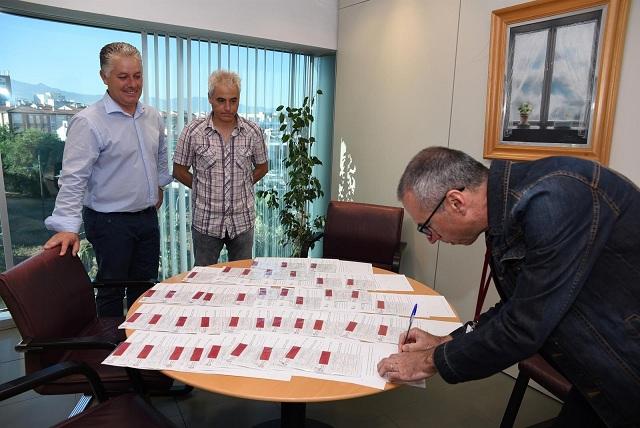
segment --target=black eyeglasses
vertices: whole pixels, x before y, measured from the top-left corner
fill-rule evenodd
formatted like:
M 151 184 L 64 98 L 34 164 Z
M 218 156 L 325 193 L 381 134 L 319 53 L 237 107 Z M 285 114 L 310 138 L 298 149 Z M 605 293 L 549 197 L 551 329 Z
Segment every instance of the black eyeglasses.
M 444 202 L 449 191 L 448 190 L 438 203 L 432 212 L 425 221 L 417 226 L 417 230 L 421 233 L 427 235 L 427 237 L 431 238 L 433 232 L 429 224 L 432 218 Z M 461 192 L 465 190 L 465 187 L 462 187 L 453 189 Z

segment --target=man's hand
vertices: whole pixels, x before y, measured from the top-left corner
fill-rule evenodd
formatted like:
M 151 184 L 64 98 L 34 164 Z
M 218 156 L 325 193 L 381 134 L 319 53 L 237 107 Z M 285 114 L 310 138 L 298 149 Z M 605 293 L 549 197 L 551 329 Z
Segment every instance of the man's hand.
M 192 187 L 193 177 L 192 173 L 189 170 L 190 166 L 181 165 L 174 162 L 173 165 L 173 177 L 181 183 L 186 186 L 190 188 Z
M 50 249 L 55 247 L 59 245 L 61 246 L 60 256 L 63 256 L 66 252 L 68 248 L 70 248 L 73 256 L 76 256 L 79 250 L 80 246 L 80 239 L 78 234 L 73 232 L 58 232 L 49 239 L 44 245 L 44 249 Z
M 158 188 L 158 200 L 155 206 L 156 209 L 159 210 L 163 202 L 163 193 L 164 193 L 162 188 Z
M 408 333 L 408 336 L 405 344 L 405 337 L 407 333 L 402 333 L 399 339 L 398 348 L 399 352 L 408 352 L 423 351 L 434 348 L 440 344 L 448 341 L 452 339 L 451 336 L 436 336 L 417 328 L 412 328 Z
M 434 347 L 425 351 L 409 352 L 404 352 L 392 355 L 383 359 L 378 363 L 377 368 L 380 376 L 385 377 L 391 382 L 398 383 L 419 381 L 430 377 L 437 373 L 433 360 Z
M 252 175 L 253 183 L 254 184 L 256 183 L 265 176 L 268 171 L 268 163 L 266 162 L 264 163 L 255 165 L 255 168 Z

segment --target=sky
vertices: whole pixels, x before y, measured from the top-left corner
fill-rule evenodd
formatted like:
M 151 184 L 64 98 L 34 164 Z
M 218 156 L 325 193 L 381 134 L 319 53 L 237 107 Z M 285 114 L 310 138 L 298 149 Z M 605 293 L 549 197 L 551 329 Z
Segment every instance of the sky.
M 90 27 L 0 13 L 0 72 L 9 71 L 12 80 L 33 84 L 41 83 L 60 90 L 88 95 L 102 95 L 106 88 L 99 76 L 99 51 L 105 44 L 116 41 L 128 42 L 141 50 L 142 41 L 139 33 Z M 230 69 L 239 73 L 242 79 L 241 102 L 241 114 L 244 107 L 252 105 L 261 110 L 287 103 L 290 91 L 291 66 L 293 57 L 287 53 L 241 46 L 213 41 L 209 44 L 194 38 L 191 42 L 191 100 L 197 104 L 193 111 L 208 111 L 207 92 L 207 79 L 210 71 L 220 68 Z M 177 74 L 178 69 L 177 42 L 175 37 L 158 36 L 158 78 L 155 80 L 154 37 L 149 35 L 148 75 L 145 83 L 150 103 L 155 99 L 156 84 L 160 101 L 177 98 Z M 184 83 L 183 97 L 187 97 L 188 42 L 183 39 L 182 75 Z M 304 88 L 304 59 L 300 57 L 296 65 L 296 88 Z M 166 66 L 166 46 L 169 46 L 169 73 Z M 209 65 L 209 49 L 211 49 L 211 62 Z M 167 97 L 167 85 L 171 94 Z
M 0 72 L 9 71 L 12 79 L 34 84 L 42 83 L 55 88 L 88 94 L 101 94 L 106 89 L 99 76 L 99 51 L 105 44 L 115 41 L 125 41 L 141 49 L 141 35 L 128 32 L 85 27 L 80 25 L 66 24 L 0 13 L 0 55 Z M 64 62 L 65 67 L 56 67 L 60 62 Z

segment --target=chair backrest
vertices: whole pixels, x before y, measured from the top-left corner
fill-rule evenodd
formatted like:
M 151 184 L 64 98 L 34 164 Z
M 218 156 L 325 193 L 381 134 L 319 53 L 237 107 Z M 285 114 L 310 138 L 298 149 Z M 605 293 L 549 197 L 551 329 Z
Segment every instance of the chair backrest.
M 60 247 L 44 250 L 5 272 L 0 275 L 0 294 L 7 306 L 22 337 L 38 339 L 69 337 L 76 336 L 80 330 L 97 317 L 92 284 L 79 258 L 72 256 L 70 250 L 63 256 L 59 256 Z
M 138 394 L 127 393 L 108 399 L 104 385 L 98 373 L 87 364 L 71 361 L 66 361 L 18 378 L 0 385 L 0 401 L 5 400 L 31 390 L 35 390 L 54 381 L 75 376 L 80 376 L 87 379 L 91 386 L 91 395 L 97 399 L 98 403 L 84 410 L 80 406 L 81 401 L 73 411 L 72 415 L 64 421 L 54 425 L 55 428 L 88 427 L 96 428 L 105 427 L 115 427 L 176 428 L 174 424 Z M 30 417 L 15 412 L 16 416 L 16 422 L 20 421 L 22 426 Z M 9 422 L 3 426 L 12 426 L 10 417 Z
M 355 261 L 368 262 L 378 267 L 391 270 L 393 265 L 393 258 L 400 245 L 404 208 L 352 202 L 331 201 L 328 206 L 323 245 L 323 257 Z

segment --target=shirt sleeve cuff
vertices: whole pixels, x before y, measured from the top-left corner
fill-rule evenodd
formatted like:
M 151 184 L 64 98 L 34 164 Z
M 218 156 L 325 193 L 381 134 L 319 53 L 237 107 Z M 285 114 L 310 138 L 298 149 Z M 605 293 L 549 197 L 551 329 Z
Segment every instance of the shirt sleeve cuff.
M 159 177 L 159 187 L 164 188 L 173 181 L 173 177 L 171 175 L 167 174 Z
M 469 332 L 469 330 L 473 330 L 475 326 L 476 322 L 470 321 L 448 334 L 452 337 L 455 338 L 460 336 Z
M 72 218 L 56 216 L 50 216 L 45 219 L 45 225 L 47 229 L 57 232 L 68 232 L 79 233 L 80 228 L 82 221 L 81 219 Z

